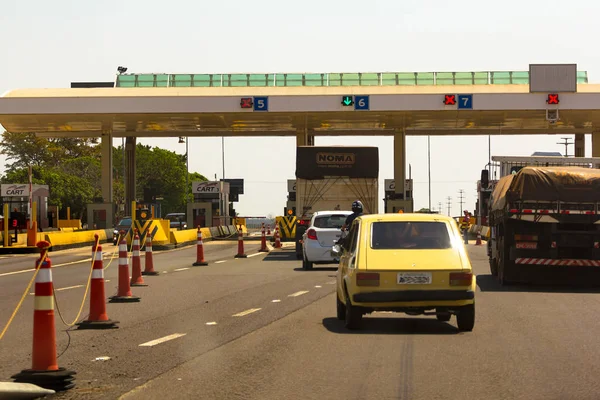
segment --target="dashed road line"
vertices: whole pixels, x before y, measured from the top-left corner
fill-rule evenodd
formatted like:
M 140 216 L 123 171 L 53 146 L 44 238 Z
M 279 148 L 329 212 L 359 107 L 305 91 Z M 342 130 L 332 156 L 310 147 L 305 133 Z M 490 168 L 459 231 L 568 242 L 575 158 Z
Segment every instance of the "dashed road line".
M 74 286 L 67 287 L 54 289 L 57 291 L 60 291 L 72 289 L 77 288 L 84 287 L 84 285 L 76 285 Z
M 183 268 L 175 269 L 174 272 L 176 271 L 177 272 L 186 270 L 190 269 L 189 267 L 185 267 Z
M 304 294 L 308 293 L 310 291 L 301 291 L 288 295 L 288 297 L 297 297 Z
M 271 303 L 278 303 L 282 301 L 279 299 L 275 299 L 271 301 L 273 302 Z
M 232 315 L 233 317 L 237 317 L 246 316 L 247 315 L 258 311 L 262 309 L 260 308 L 251 308 L 253 309 L 249 309 L 236 314 Z
M 259 253 L 261 252 L 257 253 L 251 254 L 247 256 L 248 258 L 256 256 L 263 254 L 264 253 Z
M 214 322 L 207 322 L 206 325 L 212 325 L 210 326 L 214 325 L 217 325 L 217 322 L 212 321 Z
M 177 333 L 170 335 L 154 340 L 144 343 L 143 343 L 138 346 L 143 347 L 149 347 L 154 346 L 171 340 L 187 335 L 184 333 Z
M 220 261 L 215 261 L 215 264 L 224 263 L 227 261 L 225 260 L 218 260 Z
M 319 285 L 315 285 L 315 288 L 321 288 L 323 287 Z
M 28 272 L 35 271 L 35 269 L 26 269 L 28 270 L 23 270 L 11 272 L 4 273 L 0 274 L 0 277 L 5 276 L 6 276 L 23 273 Z
M 336 282 L 335 280 L 333 281 L 326 282 L 326 284 L 332 285 L 337 283 Z

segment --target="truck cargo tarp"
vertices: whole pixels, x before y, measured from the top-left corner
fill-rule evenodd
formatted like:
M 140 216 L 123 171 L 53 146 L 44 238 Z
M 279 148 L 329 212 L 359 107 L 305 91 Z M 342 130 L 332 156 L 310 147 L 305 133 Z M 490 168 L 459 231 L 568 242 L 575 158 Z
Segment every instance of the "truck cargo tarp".
M 504 209 L 507 201 L 559 201 L 567 203 L 581 203 L 600 202 L 600 170 L 577 167 L 528 167 L 522 168 L 517 174 L 501 178 L 492 195 L 492 210 Z
M 302 179 L 322 179 L 328 177 L 371 178 L 378 178 L 379 174 L 379 168 L 378 147 L 358 147 L 336 146 L 319 147 L 315 146 L 301 146 L 297 148 L 296 161 L 296 177 Z

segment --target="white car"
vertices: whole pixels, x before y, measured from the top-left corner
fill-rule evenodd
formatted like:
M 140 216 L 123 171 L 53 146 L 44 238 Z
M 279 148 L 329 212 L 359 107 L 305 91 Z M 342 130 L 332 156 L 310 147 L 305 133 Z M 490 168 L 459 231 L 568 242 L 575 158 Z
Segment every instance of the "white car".
M 336 259 L 331 255 L 331 250 L 333 246 L 340 238 L 342 233 L 340 229 L 349 215 L 353 212 L 350 211 L 320 211 L 314 213 L 310 221 L 309 226 L 302 238 L 303 256 L 303 269 L 307 270 L 312 269 L 314 264 L 330 264 L 340 262 Z

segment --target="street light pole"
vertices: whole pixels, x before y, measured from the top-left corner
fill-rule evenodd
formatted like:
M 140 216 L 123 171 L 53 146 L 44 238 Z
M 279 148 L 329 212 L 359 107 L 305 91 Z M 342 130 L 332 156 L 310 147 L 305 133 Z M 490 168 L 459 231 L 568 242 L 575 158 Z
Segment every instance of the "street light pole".
M 188 143 L 188 138 L 186 135 L 186 188 L 185 195 L 186 203 L 189 202 L 189 186 L 188 188 L 189 182 L 189 162 Z

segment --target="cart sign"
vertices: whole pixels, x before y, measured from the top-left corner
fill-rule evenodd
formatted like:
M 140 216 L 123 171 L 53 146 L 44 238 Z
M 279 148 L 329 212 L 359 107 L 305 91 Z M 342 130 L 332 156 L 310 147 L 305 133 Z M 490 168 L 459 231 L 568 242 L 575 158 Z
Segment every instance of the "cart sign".
M 221 185 L 219 181 L 203 181 L 201 182 L 193 182 L 192 185 L 193 193 L 205 193 L 216 194 L 220 193 Z
M 2 197 L 24 197 L 29 196 L 29 185 L 23 184 L 2 184 L 0 187 L 0 193 Z
M 385 191 L 395 191 L 395 180 L 393 179 L 385 179 L 384 181 Z M 405 184 L 405 191 L 411 191 L 413 190 L 412 179 L 406 179 Z

